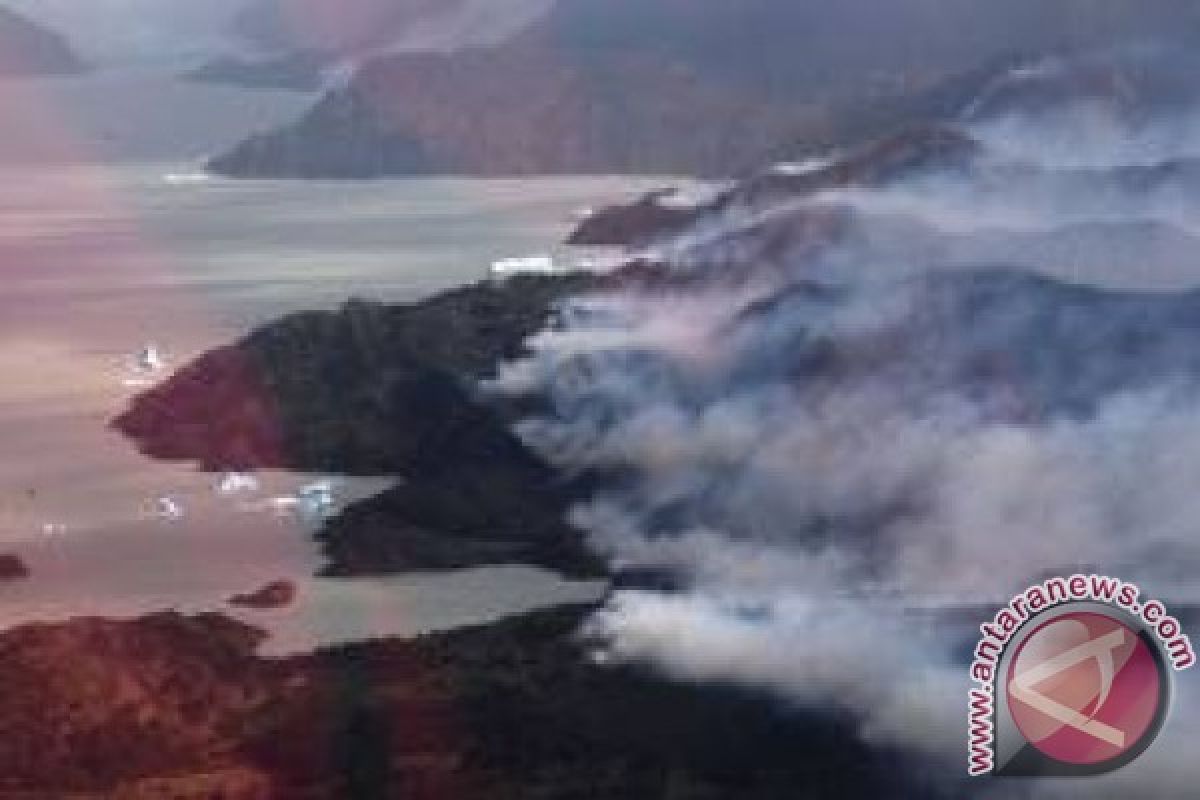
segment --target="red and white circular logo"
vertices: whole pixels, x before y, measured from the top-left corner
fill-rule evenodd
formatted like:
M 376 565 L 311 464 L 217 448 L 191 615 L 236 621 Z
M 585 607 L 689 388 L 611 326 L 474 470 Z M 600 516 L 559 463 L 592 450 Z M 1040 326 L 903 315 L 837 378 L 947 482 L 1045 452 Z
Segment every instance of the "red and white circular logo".
M 1045 756 L 1063 764 L 1082 767 L 1100 767 L 1137 756 L 1157 734 L 1169 692 L 1153 649 L 1138 632 L 1111 615 L 1090 611 L 1064 613 L 1042 624 L 1026 637 L 1011 660 L 1004 685 L 1011 717 L 1026 742 Z

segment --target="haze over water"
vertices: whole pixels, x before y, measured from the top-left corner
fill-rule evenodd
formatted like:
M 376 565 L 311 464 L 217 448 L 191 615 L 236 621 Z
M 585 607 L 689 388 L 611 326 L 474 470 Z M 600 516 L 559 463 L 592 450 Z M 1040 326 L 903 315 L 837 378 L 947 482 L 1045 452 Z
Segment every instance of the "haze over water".
M 549 603 L 596 596 L 595 584 L 568 584 L 545 572 L 517 567 L 373 580 L 309 580 L 320 562 L 308 522 L 271 513 L 261 501 L 290 494 L 316 476 L 264 475 L 260 492 L 231 498 L 215 491 L 216 476 L 145 459 L 106 425 L 139 387 L 129 385 L 137 352 L 153 343 L 172 367 L 287 311 L 337 306 L 351 296 L 408 302 L 444 288 L 481 279 L 496 258 L 545 252 L 564 237 L 577 210 L 623 198 L 662 181 L 600 178 L 517 180 L 420 179 L 363 183 L 233 182 L 197 176 L 195 152 L 223 145 L 241 114 L 262 123 L 265 109 L 237 93 L 133 76 L 104 75 L 60 82 L 10 82 L 0 88 L 0 111 L 29 110 L 25 126 L 46 125 L 46 136 L 25 135 L 23 147 L 40 140 L 38 164 L 14 155 L 17 145 L 0 146 L 0 250 L 5 270 L 0 312 L 0 550 L 19 554 L 32 568 L 32 579 L 0 585 L 0 628 L 85 614 L 127 616 L 165 608 L 230 610 L 224 599 L 282 577 L 300 581 L 300 600 L 289 610 L 238 615 L 275 632 L 267 652 L 285 652 L 325 643 L 473 623 Z M 112 130 L 104 97 L 148 86 L 172 108 L 188 108 L 199 118 L 222 116 L 222 126 L 199 130 L 186 119 L 150 122 L 156 132 L 143 141 L 103 138 L 95 131 Z M 341 501 L 378 491 L 387 481 L 337 481 Z M 169 496 L 185 511 L 182 519 L 161 518 L 156 503 Z M 267 94 L 264 101 L 279 114 L 291 112 L 298 100 Z M 71 113 L 87 118 L 70 126 L 58 124 Z M 162 159 L 175 146 L 180 159 Z

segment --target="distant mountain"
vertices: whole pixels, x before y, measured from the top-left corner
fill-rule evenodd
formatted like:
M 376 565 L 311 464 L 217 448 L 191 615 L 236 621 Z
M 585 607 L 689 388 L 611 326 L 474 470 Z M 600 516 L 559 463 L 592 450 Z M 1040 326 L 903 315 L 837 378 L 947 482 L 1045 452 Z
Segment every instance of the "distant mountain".
M 452 53 L 471 47 L 495 46 L 510 38 L 550 10 L 555 0 L 343 0 L 335 5 L 324 5 L 306 0 L 254 0 L 234 18 L 228 34 L 240 44 L 238 52 L 216 58 L 187 74 L 188 79 L 253 88 L 315 90 L 358 63 L 375 57 L 405 53 Z
M 234 33 L 263 52 L 320 54 L 332 59 L 354 57 L 380 51 L 451 51 L 473 45 L 492 45 L 502 42 L 548 11 L 556 0 L 340 0 L 335 4 L 314 3 L 310 0 L 253 0 L 234 21 Z
M 66 36 L 84 60 L 99 67 L 139 65 L 153 65 L 180 68 L 190 63 L 240 51 L 237 39 L 229 29 L 231 18 L 245 6 L 248 0 L 205 0 L 201 3 L 182 0 L 0 0 L 4 6 Z
M 74 74 L 83 71 L 84 64 L 64 38 L 27 18 L 0 6 L 0 75 Z
M 1084 0 L 1019 0 L 1002 4 L 981 0 L 899 0 L 882 7 L 873 0 L 851 0 L 837 4 L 767 0 L 560 0 L 536 22 L 497 44 L 445 53 L 393 47 L 360 70 L 353 80 L 332 90 L 295 124 L 255 136 L 212 161 L 212 170 L 234 176 L 357 177 L 420 173 L 511 174 L 588 172 L 732 175 L 777 157 L 875 137 L 899 124 L 924 122 L 958 112 L 981 86 L 980 72 L 1013 59 L 1164 37 L 1194 41 L 1200 34 L 1200 8 L 1183 0 L 1116 0 L 1100 10 Z M 369 42 L 364 33 L 346 33 L 344 41 Z

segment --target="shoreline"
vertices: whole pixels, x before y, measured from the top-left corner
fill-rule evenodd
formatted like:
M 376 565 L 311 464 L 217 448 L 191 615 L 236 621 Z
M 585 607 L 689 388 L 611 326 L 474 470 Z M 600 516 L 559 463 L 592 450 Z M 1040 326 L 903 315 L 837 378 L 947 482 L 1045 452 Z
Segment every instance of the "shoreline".
M 49 236 L 60 215 L 45 217 L 46 234 L 19 239 L 32 255 L 28 277 L 18 270 L 11 289 L 22 302 L 14 301 L 6 371 L 17 381 L 8 424 L 7 496 L 0 498 L 4 550 L 33 555 L 30 581 L 0 588 L 13 625 L 45 612 L 59 618 L 121 600 L 135 614 L 173 606 L 193 608 L 191 597 L 203 596 L 219 611 L 226 597 L 280 578 L 310 580 L 319 566 L 316 543 L 293 521 L 236 512 L 236 499 L 226 502 L 211 490 L 216 476 L 198 474 L 190 465 L 146 460 L 104 424 L 131 393 L 121 384 L 128 355 L 150 342 L 160 345 L 169 367 L 294 308 L 321 307 L 350 282 L 372 295 L 418 299 L 486 276 L 490 256 L 519 253 L 566 232 L 582 199 L 637 192 L 637 185 L 622 181 L 538 181 L 531 194 L 487 180 L 398 181 L 370 186 L 201 187 L 168 185 L 161 180 L 166 162 L 134 165 L 68 165 L 24 182 L 4 203 L 21 220 L 61 208 L 58 197 L 71 197 L 69 229 Z M 321 239 L 319 248 L 297 262 L 282 245 L 298 211 L 306 224 L 301 243 Z M 262 498 L 290 495 L 299 484 L 325 476 L 320 470 L 305 476 L 263 476 Z M 173 497 L 188 515 L 176 521 L 142 518 L 143 506 L 160 497 Z M 383 214 L 395 220 L 385 235 L 358 242 L 359 217 L 370 221 Z M 56 266 L 64 251 L 81 253 L 70 274 Z M 94 245 L 116 236 L 122 245 L 115 256 Z M 446 229 L 435 236 L 419 223 L 431 215 Z M 211 235 L 228 241 L 238 252 L 204 246 Z M 244 250 L 265 267 L 246 272 Z M 102 292 L 93 285 L 101 274 L 113 287 Z M 344 239 L 349 244 L 341 257 L 329 256 Z M 278 212 L 255 214 L 264 204 Z M 259 287 L 245 297 L 240 287 Z M 387 267 L 378 255 L 387 246 Z M 555 582 L 551 601 L 563 585 Z
M 210 471 L 272 468 L 397 479 L 394 487 L 350 505 L 325 523 L 317 535 L 328 561 L 322 575 L 354 576 L 513 563 L 544 567 L 580 577 L 602 576 L 605 571 L 564 518 L 575 492 L 558 473 L 517 439 L 503 411 L 481 400 L 474 385 L 521 352 L 526 338 L 543 328 L 561 298 L 598 287 L 608 279 L 586 273 L 560 276 L 521 276 L 501 282 L 487 281 L 441 293 L 417 303 L 393 306 L 352 300 L 336 312 L 301 312 L 262 326 L 235 343 L 206 352 L 159 385 L 136 396 L 111 425 L 144 454 L 161 460 L 193 462 Z

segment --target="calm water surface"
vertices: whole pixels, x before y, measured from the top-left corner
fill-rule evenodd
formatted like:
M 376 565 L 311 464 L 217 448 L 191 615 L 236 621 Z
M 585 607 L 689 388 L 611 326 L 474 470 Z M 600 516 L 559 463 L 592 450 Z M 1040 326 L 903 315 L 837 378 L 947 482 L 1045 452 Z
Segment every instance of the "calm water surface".
M 545 252 L 565 235 L 578 209 L 622 199 L 662 181 L 616 178 L 517 180 L 422 179 L 357 183 L 233 182 L 201 179 L 188 162 L 144 162 L 0 167 L 0 448 L 0 551 L 18 553 L 32 568 L 33 579 L 0 585 L 0 627 L 85 614 L 127 616 L 163 608 L 223 610 L 272 629 L 271 652 L 288 652 L 326 643 L 473 623 L 550 603 L 595 597 L 597 585 L 566 582 L 540 570 L 516 567 L 356 581 L 313 580 L 320 559 L 310 538 L 311 522 L 271 510 L 270 498 L 287 496 L 316 476 L 265 474 L 260 490 L 229 497 L 214 490 L 214 478 L 185 465 L 164 465 L 141 457 L 105 426 L 137 390 L 134 356 L 152 342 L 171 366 L 289 310 L 335 306 L 351 295 L 402 302 L 483 277 L 493 258 Z M 300 600 L 289 610 L 233 613 L 225 599 L 279 577 L 300 581 Z M 335 481 L 339 503 L 374 493 L 386 481 Z M 163 515 L 160 498 L 171 498 L 183 517 Z

